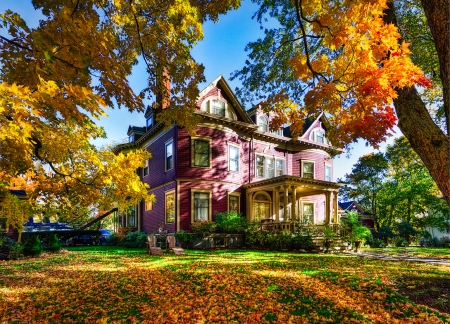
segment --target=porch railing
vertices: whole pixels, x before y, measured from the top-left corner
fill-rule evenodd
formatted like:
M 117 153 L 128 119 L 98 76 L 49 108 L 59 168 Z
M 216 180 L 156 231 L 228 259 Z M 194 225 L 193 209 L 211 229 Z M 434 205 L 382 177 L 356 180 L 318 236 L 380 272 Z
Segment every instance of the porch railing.
M 300 224 L 290 221 L 276 222 L 272 220 L 261 220 L 261 230 L 269 231 L 277 233 L 281 232 L 285 232 L 296 233 L 302 235 L 309 235 L 313 237 L 319 238 L 324 237 L 324 229 L 327 225 L 331 229 L 335 237 L 344 237 L 349 233 L 343 226 L 339 224 L 317 225 L 310 225 Z

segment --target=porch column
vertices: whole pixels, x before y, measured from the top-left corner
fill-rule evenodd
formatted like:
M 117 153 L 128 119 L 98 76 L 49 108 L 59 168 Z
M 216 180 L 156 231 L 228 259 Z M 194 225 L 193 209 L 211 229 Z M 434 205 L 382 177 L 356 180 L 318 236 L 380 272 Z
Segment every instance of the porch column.
M 334 207 L 333 214 L 333 223 L 337 224 L 338 222 L 338 193 L 336 190 L 333 194 L 333 203 Z
M 288 188 L 289 188 L 286 184 L 284 187 L 284 221 L 287 221 L 289 217 L 288 206 Z
M 297 218 L 297 205 L 296 188 L 297 190 L 296 186 L 292 186 L 292 205 L 291 210 L 292 208 L 292 219 L 295 221 Z
M 279 191 L 280 187 L 276 187 L 273 191 L 273 195 L 274 205 L 273 203 L 275 210 L 275 218 L 276 222 L 279 222 L 280 218 L 279 198 Z
M 249 221 L 252 221 L 253 219 L 253 209 L 252 194 L 251 192 L 247 192 L 246 206 L 247 212 L 247 217 Z
M 326 193 L 325 191 L 325 224 L 329 224 L 330 223 L 331 215 L 330 202 L 331 192 L 327 191 Z

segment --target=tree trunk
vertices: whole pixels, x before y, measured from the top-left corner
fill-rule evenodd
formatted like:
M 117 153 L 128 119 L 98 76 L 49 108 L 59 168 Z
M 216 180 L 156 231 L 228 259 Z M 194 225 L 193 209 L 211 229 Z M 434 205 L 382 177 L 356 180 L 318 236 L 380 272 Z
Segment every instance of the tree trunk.
M 415 87 L 398 89 L 398 98 L 394 100 L 394 104 L 399 122 L 398 126 L 409 142 L 414 151 L 418 154 L 430 173 L 450 207 L 450 145 L 449 138 L 432 120 Z
M 449 16 L 450 0 L 421 0 L 427 18 L 430 29 L 434 39 L 440 65 L 440 76 L 443 86 L 444 105 L 447 129 L 446 135 L 433 121 L 425 105 L 415 87 L 397 89 L 398 97 L 394 100 L 394 104 L 398 119 L 398 126 L 409 142 L 414 151 L 418 154 L 430 173 L 444 197 L 450 207 L 450 144 L 448 133 L 450 128 L 449 121 L 449 93 L 450 89 L 449 84 L 449 55 L 450 51 L 449 44 L 450 35 L 449 26 Z M 389 7 L 386 11 L 385 21 L 397 25 L 394 8 L 391 1 Z

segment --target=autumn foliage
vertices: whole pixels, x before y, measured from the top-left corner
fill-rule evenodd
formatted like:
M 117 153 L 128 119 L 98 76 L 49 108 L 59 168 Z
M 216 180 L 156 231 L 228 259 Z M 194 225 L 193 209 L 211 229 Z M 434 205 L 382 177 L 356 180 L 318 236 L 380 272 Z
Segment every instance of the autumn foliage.
M 141 183 L 136 172 L 150 157 L 150 153 L 139 150 L 126 154 L 115 155 L 107 148 L 96 148 L 92 141 L 105 135 L 104 130 L 96 124 L 99 118 L 106 117 L 108 109 L 120 106 L 132 111 L 143 111 L 145 98 L 152 99 L 154 93 L 163 93 L 164 81 L 162 72 L 168 70 L 173 73 L 171 93 L 164 92 L 166 102 L 170 97 L 169 124 L 175 118 L 190 123 L 189 116 L 198 93 L 197 83 L 203 80 L 203 67 L 192 59 L 190 51 L 195 43 L 203 37 L 202 23 L 209 19 L 216 20 L 219 14 L 237 6 L 239 0 L 219 1 L 187 1 L 177 0 L 160 2 L 148 1 L 99 1 L 37 0 L 32 3 L 40 20 L 37 26 L 29 26 L 20 14 L 7 10 L 0 15 L 0 196 L 5 195 L 9 189 L 25 189 L 28 194 L 30 207 L 38 208 L 48 216 L 65 214 L 67 220 L 82 208 L 90 207 L 105 211 L 114 206 L 124 209 L 143 199 L 151 201 L 147 186 Z M 148 86 L 140 92 L 132 90 L 127 79 L 140 56 L 148 73 Z
M 448 276 L 447 267 L 402 262 L 398 263 L 351 257 L 241 251 L 188 252 L 183 258 L 171 256 L 155 257 L 134 251 L 112 251 L 76 251 L 44 256 L 37 263 L 33 260 L 24 260 L 5 263 L 0 268 L 1 281 L 0 298 L 0 322 L 121 323 L 125 322 L 154 323 L 403 323 L 446 323 L 449 319 L 447 314 L 413 303 L 397 291 L 406 281 L 408 286 L 418 285 L 427 278 L 445 281 Z

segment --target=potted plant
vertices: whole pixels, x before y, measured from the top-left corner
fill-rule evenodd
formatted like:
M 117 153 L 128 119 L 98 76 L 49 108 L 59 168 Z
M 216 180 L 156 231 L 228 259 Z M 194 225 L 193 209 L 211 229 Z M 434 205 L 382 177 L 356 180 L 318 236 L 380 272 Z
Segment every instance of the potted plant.
M 349 239 L 350 243 L 354 244 L 355 252 L 359 252 L 358 251 L 362 243 L 364 243 L 371 234 L 370 230 L 361 223 L 358 219 L 358 213 L 352 211 L 347 213 L 343 219 L 343 221 L 349 231 Z
M 334 238 L 335 234 L 333 229 L 330 225 L 326 225 L 323 229 L 324 240 L 323 245 L 324 243 L 324 253 L 329 253 L 329 251 L 332 245 Z

